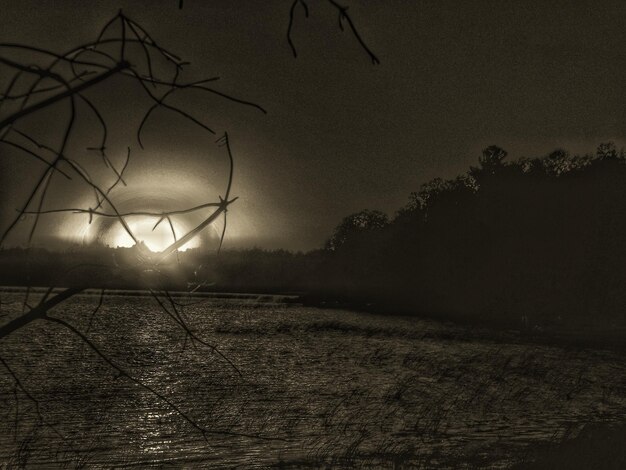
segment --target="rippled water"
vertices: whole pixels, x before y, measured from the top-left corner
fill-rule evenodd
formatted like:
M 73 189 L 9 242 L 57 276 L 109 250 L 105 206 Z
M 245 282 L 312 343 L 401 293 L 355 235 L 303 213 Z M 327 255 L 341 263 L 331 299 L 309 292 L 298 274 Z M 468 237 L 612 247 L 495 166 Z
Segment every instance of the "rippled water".
M 176 405 L 194 423 L 208 431 L 206 437 L 164 401 L 117 373 L 71 332 L 56 324 L 38 321 L 0 341 L 0 353 L 38 404 L 40 413 L 0 365 L 0 463 L 51 467 L 180 466 L 206 468 L 330 467 L 433 467 L 456 468 L 479 461 L 503 469 L 521 458 L 530 444 L 556 440 L 590 422 L 623 420 L 626 415 L 626 365 L 619 354 L 596 350 L 574 350 L 520 342 L 512 333 L 491 341 L 483 332 L 413 318 L 370 315 L 341 310 L 323 310 L 264 299 L 177 299 L 181 303 L 193 303 L 179 310 L 200 337 L 218 347 L 237 369 L 206 347 L 185 342 L 185 335 L 150 297 L 108 296 L 89 327 L 91 313 L 98 303 L 98 296 L 82 295 L 57 308 L 54 313 L 85 333 L 106 356 Z M 22 295 L 2 293 L 1 322 L 20 311 Z

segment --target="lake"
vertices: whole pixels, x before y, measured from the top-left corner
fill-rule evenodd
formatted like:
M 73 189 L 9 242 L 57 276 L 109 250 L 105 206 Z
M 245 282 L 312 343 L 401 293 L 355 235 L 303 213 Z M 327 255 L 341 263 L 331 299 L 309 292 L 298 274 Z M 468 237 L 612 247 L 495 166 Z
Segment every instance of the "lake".
M 207 297 L 177 297 L 178 311 L 201 339 L 217 346 L 233 365 L 207 347 L 184 339 L 186 335 L 150 296 L 107 295 L 100 310 L 91 318 L 100 296 L 81 294 L 52 311 L 84 333 L 101 351 L 135 378 L 167 398 L 196 425 L 207 430 L 205 436 L 163 400 L 117 373 L 75 335 L 58 324 L 38 321 L 0 341 L 0 354 L 38 404 L 40 413 L 0 364 L 0 461 L 6 465 L 78 468 L 140 467 L 285 468 L 456 468 L 481 463 L 504 469 L 521 460 L 531 445 L 575 436 L 586 423 L 623 421 L 626 414 L 626 364 L 620 353 L 595 349 L 577 349 L 526 342 L 513 333 L 490 334 L 482 330 L 401 316 L 384 316 L 341 310 L 310 308 L 273 296 Z M 1 323 L 14 316 L 22 309 L 23 293 L 2 292 Z

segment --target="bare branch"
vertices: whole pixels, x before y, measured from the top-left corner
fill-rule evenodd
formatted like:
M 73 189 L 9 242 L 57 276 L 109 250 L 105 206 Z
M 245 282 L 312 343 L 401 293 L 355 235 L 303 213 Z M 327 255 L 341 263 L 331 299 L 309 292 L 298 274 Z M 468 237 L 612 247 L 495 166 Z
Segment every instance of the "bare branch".
M 327 0 L 329 4 L 335 8 L 338 12 L 338 24 L 341 31 L 344 31 L 343 21 L 347 22 L 354 36 L 362 49 L 366 52 L 373 64 L 380 64 L 380 60 L 378 58 L 367 45 L 362 38 L 347 11 L 347 7 L 341 5 L 334 0 Z M 308 18 L 309 14 L 308 6 L 305 0 L 293 0 L 289 13 L 289 19 L 287 31 L 287 41 L 294 57 L 297 57 L 297 51 L 291 36 L 294 23 L 295 11 L 298 4 L 302 5 L 305 13 L 305 17 Z
M 37 213 L 42 214 L 49 214 L 69 212 L 74 213 L 81 213 L 99 216 L 108 218 L 131 217 L 135 216 L 158 217 L 159 219 L 153 230 L 161 221 L 170 216 L 192 213 L 198 210 L 210 207 L 220 207 L 224 202 L 209 202 L 211 203 L 206 203 L 186 209 L 159 212 L 145 211 L 135 211 L 115 213 L 111 213 L 95 210 L 97 209 L 71 208 L 44 210 L 38 212 L 32 211 L 24 211 L 23 214 L 33 214 Z M 237 200 L 238 196 L 227 201 L 229 204 Z
M 124 369 L 106 355 L 85 335 L 72 325 L 64 320 L 56 317 L 45 316 L 46 320 L 63 326 L 77 336 L 86 344 L 105 362 L 118 373 L 118 378 L 126 378 L 131 382 L 151 393 L 169 406 L 173 410 L 193 427 L 202 433 L 203 436 L 212 435 L 230 436 L 245 437 L 259 440 L 276 441 L 285 441 L 285 439 L 273 437 L 269 437 L 223 430 L 210 430 L 205 428 L 198 423 L 167 397 L 149 385 L 133 377 Z
M 217 141 L 226 146 L 230 164 L 229 178 L 224 199 L 220 197 L 220 202 L 215 211 L 205 220 L 178 240 L 173 243 L 159 254 L 159 260 L 157 264 L 162 261 L 179 248 L 183 246 L 205 228 L 215 221 L 222 213 L 226 211 L 228 207 L 234 200 L 228 200 L 231 191 L 234 168 L 234 164 L 227 133 Z
M 155 110 L 161 107 L 179 115 L 211 134 L 217 133 L 187 111 L 165 101 L 176 91 L 191 90 L 212 94 L 229 101 L 254 108 L 266 114 L 265 109 L 258 104 L 235 97 L 207 86 L 218 77 L 190 82 L 178 82 L 186 62 L 159 45 L 143 28 L 121 12 L 104 25 L 96 40 L 79 46 L 60 54 L 40 48 L 13 44 L 0 44 L 0 50 L 34 53 L 47 66 L 27 65 L 0 56 L 0 63 L 13 70 L 14 74 L 0 96 L 0 106 L 11 100 L 0 119 L 0 142 L 33 157 L 47 166 L 0 239 L 0 245 L 24 215 L 35 215 L 28 239 L 30 244 L 42 215 L 67 212 L 88 214 L 90 223 L 94 216 L 115 218 L 135 243 L 139 242 L 124 218 L 134 216 L 157 217 L 155 227 L 164 220 L 168 222 L 174 242 L 153 259 L 146 255 L 145 266 L 158 272 L 158 265 L 168 256 L 186 244 L 223 214 L 224 222 L 220 239 L 220 249 L 224 240 L 228 206 L 238 199 L 230 196 L 233 182 L 234 161 L 227 133 L 217 140 L 217 145 L 226 147 L 229 164 L 229 173 L 224 195 L 219 197 L 219 202 L 209 202 L 192 207 L 163 212 L 147 211 L 120 212 L 109 194 L 120 184 L 126 185 L 124 174 L 130 162 L 130 146 L 120 172 L 106 153 L 110 130 L 96 100 L 86 91 L 117 76 L 128 77 L 141 87 L 152 102 L 137 131 L 137 138 L 142 148 L 141 131 Z M 0 326 L 0 340 L 39 318 L 58 324 L 69 330 L 119 374 L 162 400 L 204 435 L 224 435 L 266 440 L 279 440 L 283 439 L 217 430 L 206 430 L 162 393 L 128 374 L 121 366 L 113 361 L 81 331 L 65 320 L 49 316 L 51 309 L 83 291 L 83 287 L 65 289 L 59 292 L 49 287 L 35 307 L 29 305 L 30 286 L 28 287 L 21 316 Z M 87 149 L 99 152 L 105 166 L 114 174 L 113 182 L 105 185 L 96 180 L 79 161 L 78 157 L 69 154 L 77 120 L 83 111 L 83 102 L 98 122 L 95 145 Z M 23 119 L 66 101 L 68 106 L 63 115 L 66 119 L 59 144 L 44 144 L 34 135 L 19 130 L 14 126 Z M 57 172 L 69 179 L 75 176 L 95 195 L 95 203 L 89 207 L 46 209 L 45 205 Z M 185 334 L 185 342 L 198 343 L 222 358 L 241 376 L 240 369 L 214 345 L 198 337 L 185 320 L 183 309 L 166 289 L 160 294 L 150 290 L 161 308 Z M 208 208 L 214 209 L 195 227 L 178 238 L 172 218 Z M 105 293 L 102 288 L 97 305 L 91 312 L 86 332 L 90 332 L 95 317 L 103 306 Z M 140 46 L 139 65 L 126 59 L 136 48 L 129 45 Z M 26 141 L 4 138 L 12 131 Z M 0 358 L 20 389 L 21 385 L 4 360 Z M 308 8 L 304 0 L 299 0 L 308 15 Z M 125 273 L 118 265 L 115 269 L 116 274 Z M 165 64 L 167 68 L 155 67 L 155 64 Z M 107 37 L 113 32 L 117 37 Z
M 4 359 L 0 355 L 0 361 L 9 374 L 12 378 L 14 382 L 16 387 L 34 404 L 36 414 L 40 422 L 52 430 L 56 435 L 65 440 L 67 438 L 59 432 L 54 425 L 53 425 L 46 420 L 41 413 L 40 403 L 27 389 L 20 380 L 16 373 L 12 369 Z M 16 406 L 16 413 L 20 412 L 19 411 Z
M 83 288 L 69 288 L 62 291 L 43 303 L 33 308 L 27 313 L 16 318 L 0 327 L 0 339 L 1 339 L 9 335 L 15 331 L 27 325 L 33 321 L 43 318 L 50 309 L 79 293 L 85 289 Z
M 14 113 L 0 121 L 0 130 L 13 123 L 23 117 L 45 108 L 46 108 L 59 101 L 69 97 L 95 85 L 114 75 L 122 70 L 129 68 L 130 64 L 126 62 L 122 62 L 113 68 L 93 78 L 63 92 L 45 99 L 40 102 Z
M 339 23 L 342 30 L 343 30 L 342 22 L 343 20 L 347 21 L 352 31 L 354 36 L 357 40 L 362 48 L 368 55 L 374 65 L 380 64 L 380 61 L 377 57 L 366 44 L 358 32 L 350 16 L 347 12 L 348 8 L 340 5 L 334 0 L 327 0 L 332 5 L 338 10 L 339 14 Z
M 119 221 L 124 229 L 134 242 L 135 244 L 139 242 L 136 237 L 126 222 L 123 216 L 119 212 L 114 204 L 109 197 L 107 193 L 100 188 L 97 184 L 93 183 L 87 173 L 82 170 L 78 164 L 72 160 L 65 158 L 64 161 L 66 161 L 85 182 L 94 189 L 111 208 L 114 212 L 116 217 Z
M 301 0 L 294 0 L 290 8 L 289 15 L 289 21 L 287 31 L 287 40 L 291 50 L 294 57 L 297 58 L 297 51 L 291 37 L 291 34 L 294 22 L 295 9 L 299 3 L 303 6 L 305 13 L 305 17 L 308 18 L 309 14 L 308 7 L 305 1 Z
M 169 311 L 156 292 L 150 289 L 150 293 L 161 308 L 186 334 L 186 336 L 208 348 L 213 352 L 217 354 L 229 364 L 238 374 L 241 378 L 243 375 L 237 366 L 214 345 L 207 342 L 199 338 L 188 326 L 177 309 L 177 305 L 170 294 L 167 290 L 163 291 L 163 295 L 167 298 L 173 311 L 173 313 Z
M 74 96 L 70 96 L 70 116 L 61 144 L 60 148 L 57 154 L 58 155 L 52 165 L 52 169 L 63 159 L 63 155 L 67 146 L 70 136 L 74 128 L 76 113 Z M 43 184 L 40 199 L 37 207 L 37 211 L 41 211 L 49 187 L 53 176 L 53 174 L 48 168 L 48 174 Z M 35 220 L 31 228 L 28 239 L 29 244 L 31 242 L 39 220 L 39 214 L 35 214 Z M 35 188 L 36 192 L 39 188 Z
M 95 309 L 91 313 L 87 329 L 88 334 L 92 326 L 93 321 L 96 315 L 102 306 L 103 304 L 105 293 L 105 289 L 102 289 L 100 294 L 98 303 Z
M 8 101 L 12 101 L 22 99 L 36 95 L 43 94 L 61 89 L 65 87 L 65 85 L 56 85 L 45 88 L 41 88 L 30 92 L 19 93 L 21 94 L 10 95 L 8 94 L 0 95 L 0 108 L 4 100 Z M 92 75 L 96 73 L 95 71 L 86 71 L 66 81 L 69 83 L 79 80 L 87 76 Z M 10 90 L 7 92 L 10 93 Z
M 73 179 L 67 174 L 67 173 L 53 165 L 52 163 L 48 162 L 45 158 L 38 154 L 20 145 L 8 140 L 4 139 L 0 139 L 0 143 L 16 148 L 32 156 L 43 163 L 47 165 L 50 169 L 60 173 L 69 180 Z

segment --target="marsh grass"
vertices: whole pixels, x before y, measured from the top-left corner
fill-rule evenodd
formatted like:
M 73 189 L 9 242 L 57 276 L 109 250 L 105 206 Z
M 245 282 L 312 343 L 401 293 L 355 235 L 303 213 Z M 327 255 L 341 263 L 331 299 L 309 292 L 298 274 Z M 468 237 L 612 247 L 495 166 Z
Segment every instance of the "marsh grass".
M 0 377 L 0 460 L 19 468 L 40 464 L 64 468 L 134 466 L 149 468 L 168 466 L 197 466 L 267 468 L 508 468 L 519 462 L 539 461 L 535 449 L 575 437 L 583 425 L 621 420 L 626 413 L 626 367 L 620 353 L 593 349 L 575 349 L 527 342 L 511 333 L 492 338 L 484 331 L 412 318 L 355 313 L 346 310 L 316 309 L 296 305 L 238 299 L 210 299 L 185 309 L 189 326 L 220 346 L 242 372 L 241 378 L 218 357 L 191 347 L 181 349 L 181 337 L 145 297 L 112 296 L 92 323 L 92 339 L 111 345 L 106 352 L 169 398 L 207 428 L 281 438 L 272 442 L 243 437 L 213 436 L 206 443 L 188 425 L 150 395 L 113 376 L 90 350 L 68 335 L 53 335 L 33 324 L 29 335 L 17 335 L 3 353 L 41 404 L 41 412 L 67 439 L 61 439 L 39 422 L 33 408 L 18 392 L 20 425 L 14 430 L 16 403 L 10 378 Z M 98 299 L 84 295 L 69 303 L 60 315 L 86 328 L 89 319 L 81 317 Z M 5 314 L 20 306 L 7 299 Z

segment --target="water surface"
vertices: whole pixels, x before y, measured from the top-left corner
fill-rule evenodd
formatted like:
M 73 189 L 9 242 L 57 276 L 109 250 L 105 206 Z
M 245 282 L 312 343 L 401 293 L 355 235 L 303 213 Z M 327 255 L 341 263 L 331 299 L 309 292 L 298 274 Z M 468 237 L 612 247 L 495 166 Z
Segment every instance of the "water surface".
M 198 336 L 217 347 L 236 367 L 205 346 L 193 344 L 151 297 L 108 295 L 95 317 L 90 317 L 99 300 L 98 295 L 82 295 L 56 309 L 54 313 L 85 333 L 104 354 L 138 380 L 162 394 L 207 433 L 203 434 L 161 399 L 118 374 L 76 336 L 61 326 L 39 321 L 0 341 L 0 356 L 14 369 L 22 384 L 39 403 L 39 415 L 33 403 L 0 367 L 0 463 L 53 467 L 178 466 L 225 468 L 309 467 L 414 468 L 457 468 L 480 462 L 505 469 L 523 457 L 529 445 L 575 435 L 585 423 L 623 420 L 626 415 L 626 366 L 621 355 L 604 350 L 580 350 L 526 343 L 511 334 L 492 339 L 480 331 L 407 317 L 381 316 L 341 310 L 323 310 L 279 301 L 274 298 L 177 298 L 178 310 Z M 22 294 L 2 293 L 2 322 L 21 310 Z

